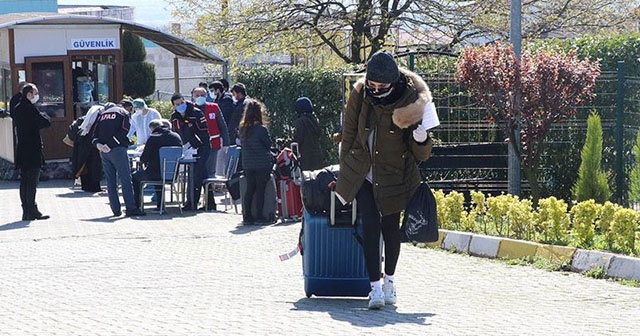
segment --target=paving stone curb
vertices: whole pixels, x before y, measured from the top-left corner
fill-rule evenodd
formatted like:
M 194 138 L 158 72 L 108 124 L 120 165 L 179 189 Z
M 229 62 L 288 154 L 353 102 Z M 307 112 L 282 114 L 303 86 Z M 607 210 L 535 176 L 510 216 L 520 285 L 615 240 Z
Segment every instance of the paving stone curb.
M 607 276 L 621 279 L 640 280 L 640 258 L 631 257 L 607 252 L 580 249 L 573 247 L 551 245 L 499 237 L 447 230 L 439 230 L 439 240 L 425 245 L 429 247 L 437 247 L 446 250 L 469 254 L 473 256 L 488 258 L 515 259 L 536 256 L 554 262 L 560 262 L 568 264 L 571 271 L 580 272 L 601 268 Z

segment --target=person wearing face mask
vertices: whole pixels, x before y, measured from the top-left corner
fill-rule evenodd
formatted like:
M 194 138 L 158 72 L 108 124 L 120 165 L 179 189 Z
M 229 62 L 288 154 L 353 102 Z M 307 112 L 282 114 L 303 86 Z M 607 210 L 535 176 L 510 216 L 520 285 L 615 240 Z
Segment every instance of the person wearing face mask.
M 227 126 L 225 120 L 217 103 L 206 102 L 207 92 L 205 89 L 199 87 L 192 90 L 192 98 L 197 108 L 202 111 L 206 119 L 209 135 L 210 147 L 211 147 L 209 156 L 206 163 L 207 177 L 215 177 L 218 154 L 219 150 L 224 146 L 230 146 Z M 213 196 L 213 192 L 212 190 L 208 196 L 208 204 L 216 206 Z M 215 209 L 204 209 L 207 210 L 216 210 Z
M 229 122 L 233 113 L 234 108 L 233 104 L 234 104 L 232 95 L 230 92 L 226 91 L 221 81 L 214 81 L 209 87 L 209 93 L 207 97 L 207 101 L 217 103 L 224 117 L 226 122 Z
M 239 125 L 243 115 L 246 103 L 245 100 L 247 98 L 245 85 L 241 83 L 236 83 L 231 89 L 231 93 L 234 99 L 233 112 L 231 116 L 228 120 L 229 133 L 231 141 L 237 143 L 239 142 L 238 135 L 238 131 Z
M 23 211 L 22 220 L 39 220 L 48 219 L 49 215 L 43 215 L 39 210 L 35 201 L 36 197 L 36 192 L 40 174 L 40 169 L 44 162 L 43 154 L 42 150 L 43 144 L 41 139 L 40 130 L 51 126 L 50 118 L 44 113 L 39 111 L 35 105 L 39 100 L 39 92 L 36 86 L 31 83 L 27 83 L 22 87 L 20 100 L 16 104 L 11 114 L 14 121 L 17 140 L 16 155 L 16 166 L 20 171 L 20 197 Z
M 148 126 L 151 120 L 161 119 L 160 113 L 156 110 L 148 107 L 143 99 L 137 98 L 132 101 L 132 107 L 134 112 L 131 117 L 131 127 L 127 135 L 128 139 L 132 139 L 133 135 L 136 134 L 136 146 L 144 145 L 148 139 L 151 133 Z
M 382 50 L 373 54 L 367 63 L 366 76 L 357 82 L 352 90 L 345 110 L 340 155 L 340 172 L 335 188 L 337 198 L 344 204 L 357 199 L 357 211 L 363 226 L 363 247 L 367 271 L 371 285 L 369 309 L 381 309 L 385 304 L 396 304 L 395 271 L 400 251 L 401 239 L 399 227 L 400 212 L 405 210 L 408 201 L 421 182 L 417 163 L 430 157 L 432 142 L 421 122 L 433 105 L 430 90 L 420 76 L 406 69 L 399 69 L 392 55 Z M 381 280 L 380 234 L 384 241 L 384 285 Z
M 213 102 L 217 103 L 227 124 L 229 123 L 233 114 L 234 104 L 232 95 L 225 86 L 224 82 L 228 82 L 222 78 L 220 81 L 213 82 L 209 87 L 209 91 L 208 98 Z M 217 152 L 216 169 L 216 175 L 225 175 L 226 164 L 227 160 L 227 148 L 225 144 L 225 147 Z M 236 143 L 230 143 L 231 146 Z
M 206 119 L 201 110 L 195 106 L 192 102 L 186 101 L 181 93 L 176 93 L 172 96 L 171 101 L 174 106 L 174 111 L 171 116 L 172 129 L 179 134 L 186 148 L 193 148 L 197 149 L 197 160 L 194 166 L 194 181 L 193 185 L 187 187 L 193 189 L 193 198 L 188 194 L 188 198 L 186 204 L 182 207 L 186 210 L 195 210 L 199 202 L 202 185 L 202 181 L 207 177 L 207 170 L 206 165 L 210 152 L 210 145 L 208 128 Z

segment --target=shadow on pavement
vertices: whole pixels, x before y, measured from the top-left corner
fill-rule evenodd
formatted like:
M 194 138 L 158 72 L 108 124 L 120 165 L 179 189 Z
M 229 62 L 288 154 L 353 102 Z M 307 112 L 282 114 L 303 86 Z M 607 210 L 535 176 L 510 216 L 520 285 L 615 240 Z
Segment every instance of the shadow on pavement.
M 371 311 L 367 309 L 368 299 L 320 298 L 303 298 L 293 303 L 294 307 L 290 310 L 326 312 L 335 320 L 348 322 L 355 326 L 364 327 L 381 327 L 387 325 L 406 323 L 425 325 L 430 325 L 430 323 L 426 323 L 426 319 L 435 316 L 435 314 L 429 313 L 398 313 L 396 306 L 386 306 L 377 311 Z
M 126 218 L 127 217 L 122 216 L 118 217 L 112 216 L 107 216 L 103 217 L 94 218 L 86 219 L 80 219 L 81 221 L 92 222 L 112 223 Z
M 238 223 L 238 224 L 235 229 L 230 231 L 230 233 L 235 234 L 244 234 L 260 230 L 270 226 L 274 224 L 268 225 L 243 225 L 242 223 Z
M 68 193 L 60 194 L 56 194 L 56 197 L 67 198 L 85 198 L 92 197 L 101 196 L 101 192 L 96 193 L 92 193 L 79 190 L 75 191 L 72 191 Z
M 3 231 L 16 229 L 20 229 L 29 227 L 30 221 L 20 220 L 22 221 L 17 221 L 5 224 L 1 226 L 0 227 L 0 231 Z

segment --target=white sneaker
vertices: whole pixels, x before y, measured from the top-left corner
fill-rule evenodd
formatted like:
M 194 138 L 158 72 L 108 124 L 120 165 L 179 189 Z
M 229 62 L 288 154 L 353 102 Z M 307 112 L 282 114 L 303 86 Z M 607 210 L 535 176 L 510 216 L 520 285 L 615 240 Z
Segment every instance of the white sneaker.
M 383 291 L 380 289 L 373 288 L 369 294 L 369 299 L 368 308 L 371 309 L 378 309 L 382 308 L 385 304 L 385 300 Z
M 385 304 L 392 305 L 396 304 L 397 300 L 396 294 L 396 290 L 394 285 L 393 282 L 389 281 L 385 281 L 385 282 L 382 286 L 382 290 L 384 295 L 385 303 Z

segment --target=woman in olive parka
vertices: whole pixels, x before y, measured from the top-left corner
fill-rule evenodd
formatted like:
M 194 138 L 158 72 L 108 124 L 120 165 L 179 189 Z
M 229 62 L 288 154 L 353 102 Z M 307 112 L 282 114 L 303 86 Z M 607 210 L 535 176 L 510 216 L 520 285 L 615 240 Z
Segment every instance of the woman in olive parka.
M 366 77 L 357 82 L 350 95 L 345 112 L 340 157 L 340 171 L 336 187 L 337 197 L 345 204 L 357 198 L 358 215 L 363 223 L 363 243 L 366 265 L 372 287 L 369 304 L 369 309 L 378 309 L 387 304 L 396 304 L 394 276 L 401 245 L 399 225 L 400 212 L 404 210 L 409 199 L 422 181 L 416 164 L 429 158 L 432 144 L 425 128 L 420 123 L 432 99 L 428 86 L 416 73 L 403 69 L 399 69 L 393 57 L 387 52 L 381 51 L 372 55 L 367 64 Z M 380 279 L 380 233 L 383 237 L 385 250 L 384 285 Z

